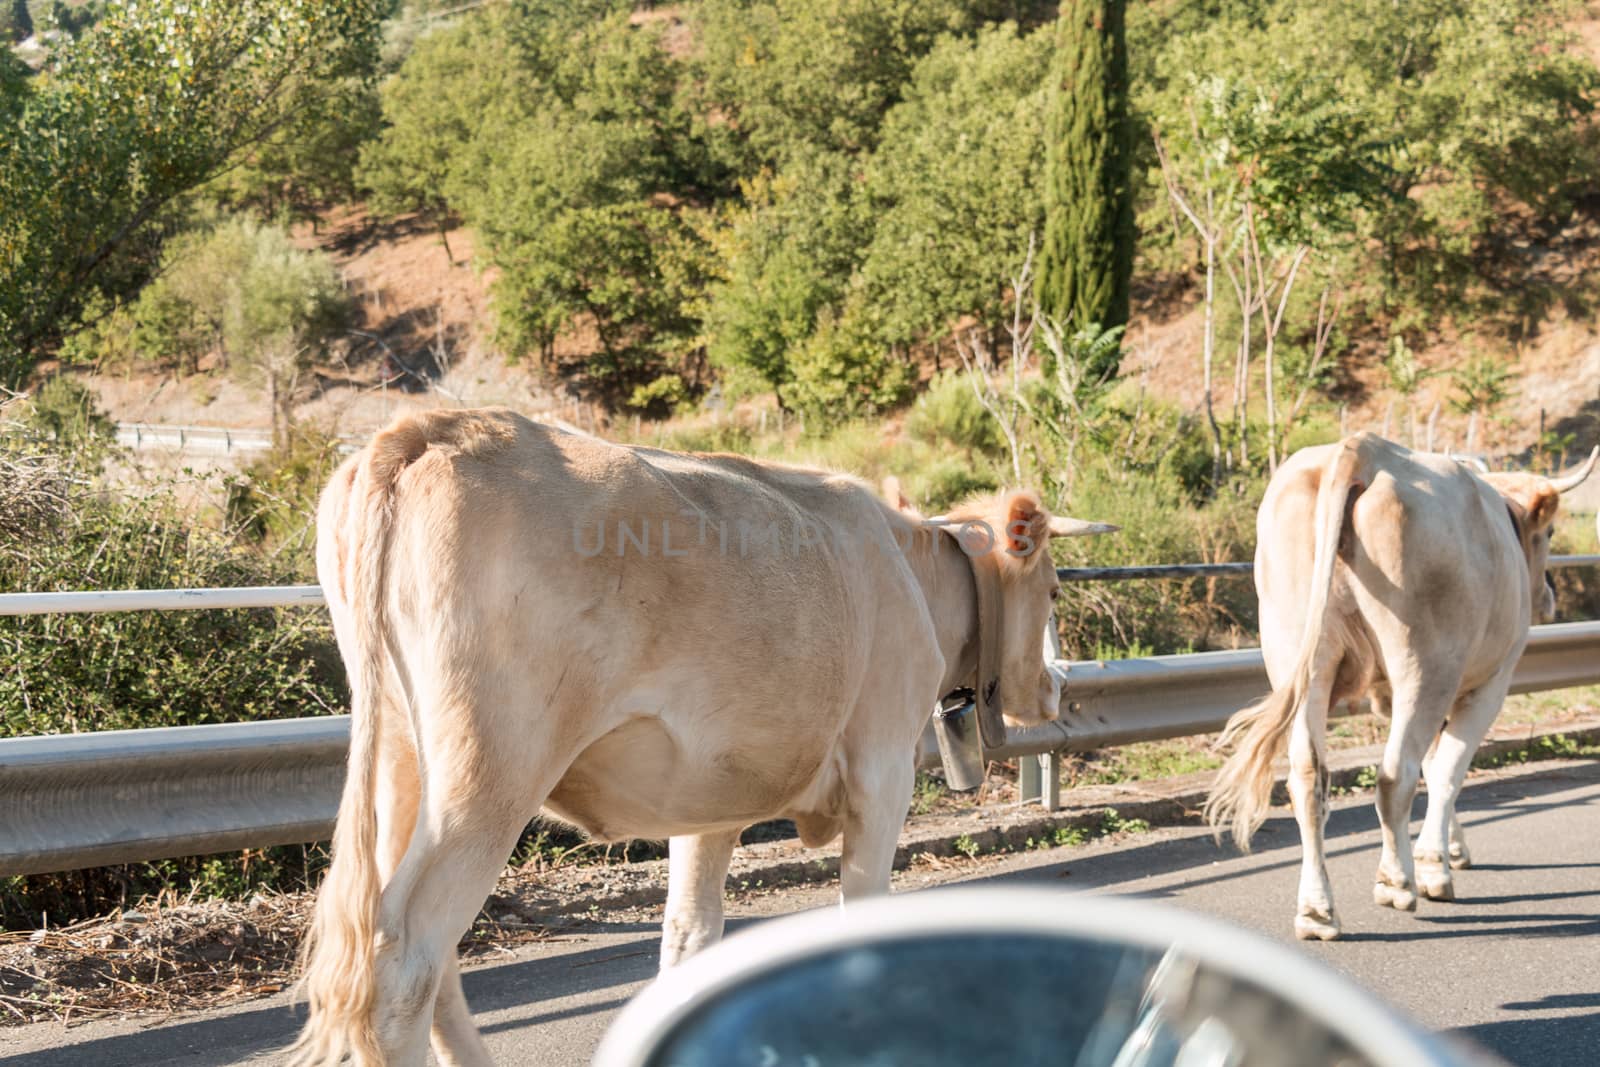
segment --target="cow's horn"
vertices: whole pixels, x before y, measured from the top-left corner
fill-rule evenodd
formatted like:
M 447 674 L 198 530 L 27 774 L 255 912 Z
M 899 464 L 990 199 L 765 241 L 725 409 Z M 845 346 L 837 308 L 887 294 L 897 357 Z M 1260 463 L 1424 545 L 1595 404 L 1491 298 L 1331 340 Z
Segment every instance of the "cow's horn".
M 1449 459 L 1461 464 L 1469 464 L 1474 467 L 1481 473 L 1486 474 L 1491 473 L 1488 465 L 1481 457 L 1468 455 L 1459 455 L 1452 452 L 1446 452 Z
M 1591 473 L 1600 455 L 1600 446 L 1596 446 L 1580 469 L 1566 477 L 1549 479 L 1549 485 L 1559 493 L 1565 493 L 1581 484 Z
M 1049 529 L 1050 537 L 1090 536 L 1118 532 L 1121 527 L 1111 524 L 1087 521 L 1063 516 L 1053 516 L 1050 520 Z

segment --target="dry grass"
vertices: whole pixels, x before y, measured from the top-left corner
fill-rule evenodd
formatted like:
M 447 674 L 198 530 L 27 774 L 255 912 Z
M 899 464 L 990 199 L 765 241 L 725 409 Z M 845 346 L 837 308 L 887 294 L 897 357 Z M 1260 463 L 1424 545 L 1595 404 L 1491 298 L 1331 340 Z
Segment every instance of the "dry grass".
M 311 913 L 311 893 L 255 895 L 249 900 L 143 904 L 140 908 L 63 927 L 0 934 L 0 1026 L 52 1021 L 66 1023 L 92 1017 L 202 1010 L 282 992 L 291 983 L 301 932 Z M 479 916 L 459 945 L 464 959 L 510 951 L 513 946 L 548 939 L 547 929 L 498 907 Z

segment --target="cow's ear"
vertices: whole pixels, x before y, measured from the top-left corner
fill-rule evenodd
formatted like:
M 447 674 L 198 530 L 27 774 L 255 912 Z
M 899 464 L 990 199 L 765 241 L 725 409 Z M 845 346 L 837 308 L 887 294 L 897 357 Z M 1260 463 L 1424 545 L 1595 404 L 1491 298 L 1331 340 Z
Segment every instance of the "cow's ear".
M 1535 493 L 1526 508 L 1530 527 L 1536 529 L 1546 527 L 1554 521 L 1560 506 L 1560 494 L 1556 489 L 1541 486 Z
M 1007 556 L 1023 560 L 1030 559 L 1044 547 L 1050 534 L 1050 517 L 1035 494 L 1029 491 L 1019 491 L 1010 495 L 1005 502 L 1005 525 L 1001 541 Z

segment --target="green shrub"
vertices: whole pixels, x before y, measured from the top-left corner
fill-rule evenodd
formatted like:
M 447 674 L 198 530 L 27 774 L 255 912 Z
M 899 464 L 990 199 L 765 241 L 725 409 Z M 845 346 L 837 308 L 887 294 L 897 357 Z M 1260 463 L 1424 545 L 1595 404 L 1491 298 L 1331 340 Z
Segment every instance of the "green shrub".
M 1005 441 L 995 421 L 984 408 L 965 373 L 952 371 L 936 377 L 910 408 L 905 425 L 907 434 L 918 440 L 933 444 L 944 441 L 969 450 L 999 455 L 1005 451 Z
M 253 609 L 46 615 L 0 618 L 0 706 L 5 736 L 284 718 L 337 712 L 346 704 L 345 684 L 326 614 L 316 609 Z M 244 550 L 236 531 L 211 530 L 181 511 L 173 497 L 159 489 L 139 501 L 83 495 L 31 532 L 0 539 L 0 588 L 29 591 L 270 585 L 304 580 L 307 574 L 287 559 Z
M 826 427 L 851 418 L 879 413 L 905 400 L 915 381 L 908 365 L 894 361 L 872 325 L 870 313 L 850 308 L 836 318 L 830 311 L 820 316 L 815 332 L 790 355 L 791 380 L 780 387 L 779 393 L 784 402 L 807 417 L 814 427 Z
M 1119 524 L 1121 531 L 1114 535 L 1054 542 L 1056 558 L 1061 565 L 1095 567 L 1169 563 L 1249 561 L 1253 556 L 1254 518 L 1265 481 L 1238 482 L 1201 507 L 1195 505 L 1177 468 L 1165 461 L 1150 471 L 1128 472 L 1098 456 L 1088 460 L 1076 471 L 1072 499 L 1064 510 L 1076 517 Z M 1070 583 L 1057 608 L 1065 653 L 1076 659 L 1104 646 L 1139 647 L 1158 654 L 1231 646 L 1236 638 L 1253 645 L 1257 600 L 1248 576 L 1204 579 Z
M 115 425 L 96 406 L 93 393 L 74 378 L 59 374 L 49 379 L 35 391 L 26 410 L 25 422 L 34 430 L 55 443 L 57 447 L 99 459 L 115 439 Z
M 238 537 L 274 551 L 284 562 L 308 574 L 314 569 L 314 520 L 319 494 L 344 456 L 339 450 L 343 440 L 317 427 L 297 426 L 287 439 L 245 467 L 239 474 L 225 479 L 225 515 L 228 526 Z
M 0 618 L 0 737 L 295 717 L 340 712 L 348 702 L 344 677 L 326 614 L 315 608 L 48 615 Z M 259 483 L 271 486 L 271 496 L 257 495 L 261 511 L 253 520 L 210 527 L 181 505 L 172 487 L 154 486 L 137 500 L 86 492 L 88 451 L 43 453 L 16 440 L 0 442 L 0 589 L 33 591 L 240 586 L 294 583 L 309 578 L 309 549 L 268 554 L 249 545 L 253 521 L 270 536 L 294 514 L 306 523 L 306 504 L 322 479 L 318 449 L 308 445 L 276 465 L 257 464 Z M 289 890 L 306 886 L 326 862 L 322 849 L 295 846 L 0 880 L 0 926 L 10 929 L 37 926 L 45 912 L 56 925 L 160 892 L 239 895 L 261 888 Z
M 136 331 L 137 324 L 129 306 L 119 302 L 113 303 L 97 293 L 89 298 L 78 318 L 79 325 L 64 336 L 56 355 L 64 367 L 86 367 L 96 370 L 126 369 L 133 364 L 138 354 Z

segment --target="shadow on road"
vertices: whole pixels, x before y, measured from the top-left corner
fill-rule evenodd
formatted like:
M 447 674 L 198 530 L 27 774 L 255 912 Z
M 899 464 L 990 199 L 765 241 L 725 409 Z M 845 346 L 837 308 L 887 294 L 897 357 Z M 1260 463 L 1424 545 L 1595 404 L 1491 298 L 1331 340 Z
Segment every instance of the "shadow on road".
M 1232 845 L 1219 845 L 1208 835 L 1155 842 L 1141 847 L 1125 847 L 1048 866 L 996 877 L 994 881 L 1036 881 L 1070 874 L 1073 888 L 1109 888 L 1149 898 L 1169 897 L 1199 887 L 1251 876 L 1263 870 L 1297 869 L 1300 863 L 1299 831 L 1292 817 L 1277 817 L 1264 822 L 1253 843 L 1255 856 L 1272 856 L 1270 860 L 1185 879 L 1181 886 L 1140 888 L 1138 880 L 1201 868 L 1239 857 Z M 1537 777 L 1498 779 L 1466 786 L 1457 805 L 1470 843 L 1472 828 L 1507 819 L 1526 817 L 1571 803 L 1528 803 L 1540 797 L 1567 792 L 1578 786 L 1600 782 L 1600 762 Z M 1331 811 L 1326 832 L 1328 858 L 1371 850 L 1374 869 L 1378 860 L 1378 848 L 1366 841 L 1338 844 L 1339 840 L 1376 832 L 1378 825 L 1375 808 L 1363 803 Z M 1418 794 L 1413 810 L 1413 820 L 1420 820 L 1425 810 L 1426 794 Z M 1532 899 L 1553 899 L 1567 894 L 1495 898 L 1495 903 Z M 1537 869 L 1600 866 L 1592 863 L 1570 864 L 1550 863 Z M 1510 870 L 1507 865 L 1476 864 L 1477 870 Z
M 58 1047 L 0 1058 L 3 1067 L 69 1067 L 167 1063 L 191 1067 L 222 1067 L 290 1043 L 304 1020 L 304 1009 L 278 1005 L 73 1043 L 69 1030 Z M 465 992 L 476 1014 L 526 1005 L 532 1010 L 559 998 L 636 982 L 654 976 L 659 956 L 656 936 L 635 942 L 529 960 L 467 972 L 462 976 Z M 552 1012 L 531 1011 L 528 1016 L 483 1027 L 485 1033 L 618 1009 L 626 998 L 622 997 Z
M 1486 1023 L 1462 1028 L 1458 1031 L 1515 1065 L 1522 1067 L 1542 1067 L 1550 1063 L 1593 1062 L 1580 1050 L 1600 1048 L 1600 1013 L 1577 1016 L 1564 1016 L 1541 1019 L 1519 1019 Z M 1575 1049 L 1583 1060 L 1571 1060 Z

